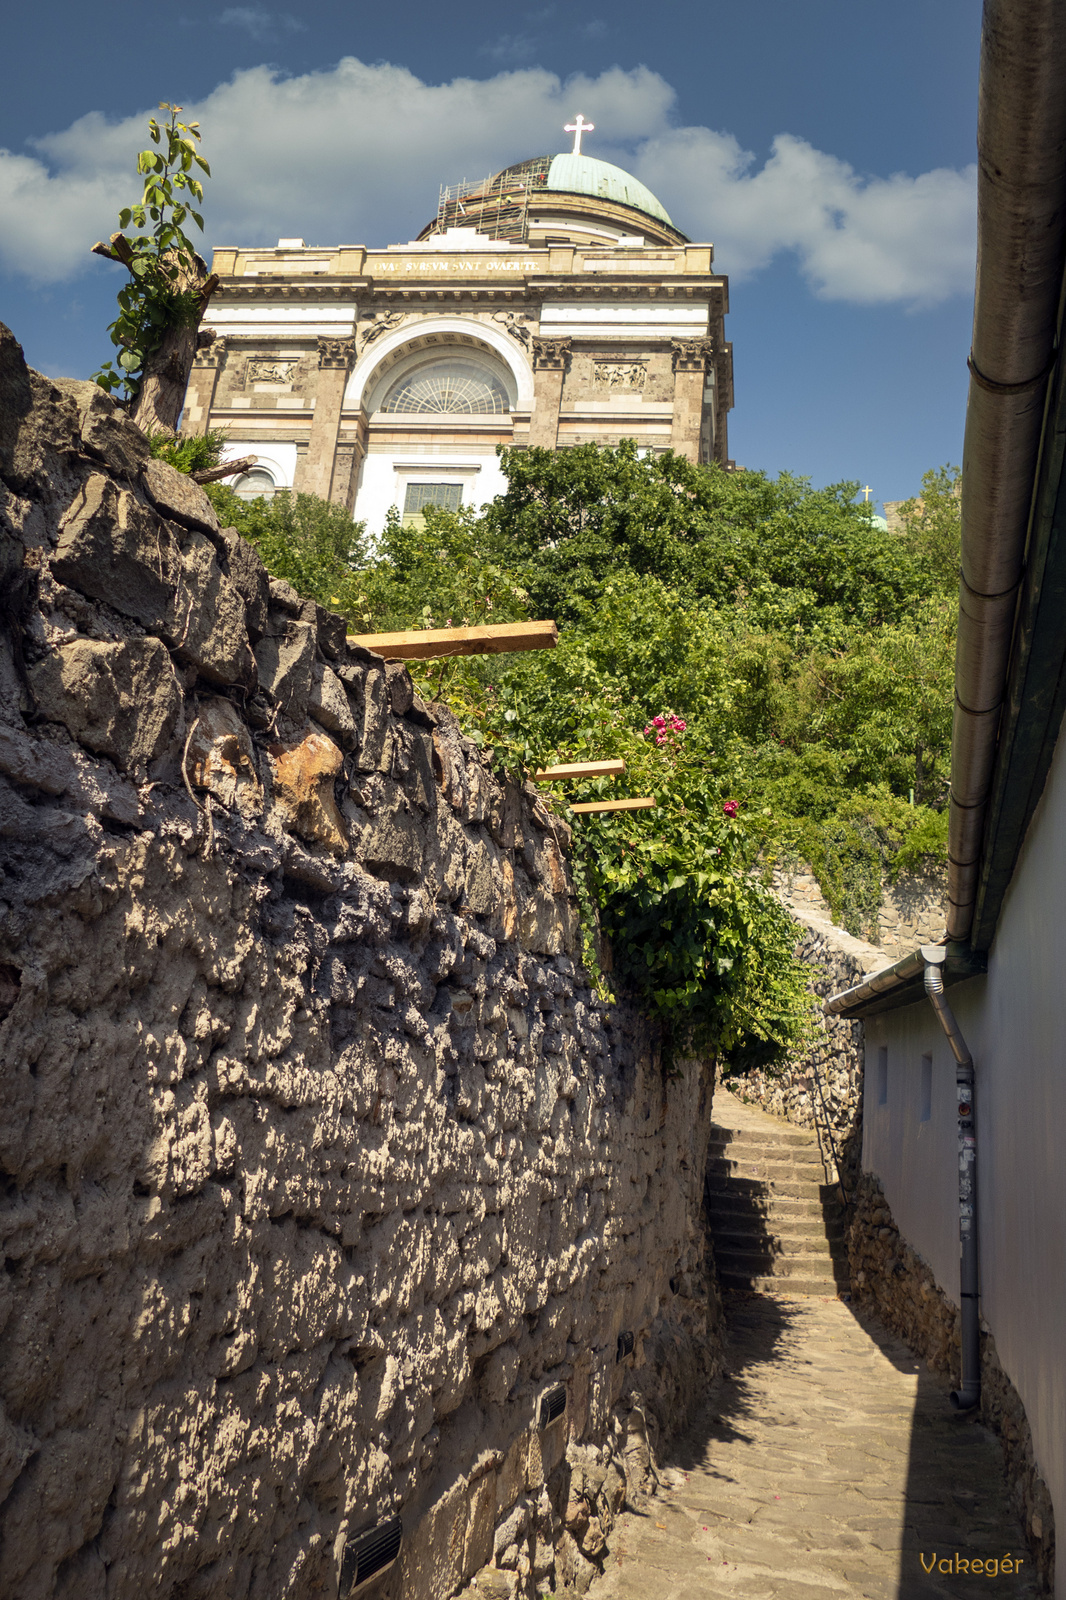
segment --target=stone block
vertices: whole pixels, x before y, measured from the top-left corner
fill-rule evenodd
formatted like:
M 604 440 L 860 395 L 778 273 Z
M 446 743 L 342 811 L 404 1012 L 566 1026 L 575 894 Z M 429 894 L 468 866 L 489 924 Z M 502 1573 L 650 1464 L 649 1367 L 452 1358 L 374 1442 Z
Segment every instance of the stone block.
M 356 852 L 369 872 L 392 880 L 413 882 L 421 873 L 425 852 L 425 830 L 401 786 L 393 780 L 384 781 L 384 803 L 376 806 L 361 830 Z
M 488 1562 L 492 1556 L 496 1518 L 497 1488 L 496 1473 L 490 1470 L 472 1486 L 469 1498 L 463 1560 L 463 1578 L 469 1578 Z
M 408 1600 L 448 1600 L 462 1585 L 467 1523 L 467 1489 L 464 1481 L 451 1486 L 426 1513 L 404 1543 L 396 1592 Z
M 363 772 L 391 770 L 392 756 L 391 719 L 388 693 L 384 670 L 371 668 L 363 675 L 360 692 L 361 727 L 356 762 L 357 769 Z
M 214 698 L 199 705 L 188 746 L 186 772 L 193 787 L 207 790 L 224 806 L 236 808 L 249 820 L 262 812 L 263 792 L 257 774 L 254 749 L 250 735 L 235 706 L 229 700 Z
M 88 452 L 104 461 L 109 469 L 132 481 L 150 462 L 150 446 L 146 436 L 96 382 L 61 378 L 53 380 L 55 386 L 72 399 L 77 411 L 81 440 Z M 164 463 L 151 463 L 160 466 Z
M 182 552 L 182 584 L 171 629 L 171 641 L 176 652 L 194 665 L 203 677 L 222 686 L 235 685 L 251 687 L 256 683 L 256 666 L 247 632 L 244 603 L 233 584 L 222 571 L 212 541 L 192 531 L 184 536 Z
M 246 624 L 253 641 L 261 637 L 267 629 L 269 598 L 269 575 L 254 547 L 239 536 L 233 527 L 220 530 L 219 538 L 226 552 L 226 568 L 228 576 L 244 602 Z
M 202 487 L 187 474 L 158 459 L 147 459 L 141 471 L 141 481 L 151 503 L 166 517 L 196 531 L 215 536 L 219 530 L 217 514 Z
M 179 543 L 176 529 L 103 474 L 93 474 L 63 520 L 52 568 L 57 579 L 91 598 L 101 600 L 164 639 L 207 678 L 222 685 L 253 683 L 255 674 L 241 598 L 220 567 L 213 545 L 201 534 L 185 531 Z
M 295 723 L 302 723 L 306 717 L 311 686 L 314 657 L 314 641 L 312 631 L 305 623 L 283 621 L 275 615 L 270 630 L 256 645 L 254 653 L 260 687 L 272 696 L 282 713 Z
M 402 662 L 387 662 L 385 669 L 389 695 L 390 707 L 394 715 L 403 716 L 412 708 L 414 700 L 414 687 L 408 670 Z
M 156 634 L 165 632 L 172 621 L 182 580 L 182 553 L 170 527 L 128 491 L 119 489 L 110 478 L 98 473 L 92 475 L 62 521 L 52 567 L 57 579 L 89 597 L 104 602 Z M 192 601 L 184 597 L 186 611 Z
M 330 668 L 319 662 L 313 662 L 308 702 L 308 711 L 312 718 L 331 733 L 344 750 L 351 750 L 357 742 L 356 724 L 345 690 L 340 680 Z
M 406 791 L 425 814 L 433 809 L 437 793 L 433 770 L 431 741 L 427 733 L 405 723 L 394 727 L 394 765 L 404 780 Z
M 285 580 L 270 576 L 269 581 L 269 597 L 271 606 L 281 611 L 294 620 L 302 619 L 305 606 L 305 602 L 292 585 Z
M 341 770 L 343 759 L 342 751 L 324 733 L 312 732 L 299 741 L 272 744 L 268 748 L 273 770 L 274 794 L 288 826 L 303 839 L 325 845 L 333 854 L 346 855 L 349 848 L 348 834 L 335 798 L 334 783 Z
M 331 612 L 311 600 L 307 605 L 314 607 L 316 631 L 319 649 L 332 660 L 337 661 L 343 659 L 346 647 L 346 636 L 347 622 L 344 616 Z
M 164 751 L 173 738 L 183 701 L 167 650 L 157 639 L 137 639 L 113 643 L 79 639 L 60 646 L 29 670 L 31 689 L 42 718 L 62 723 L 81 744 L 99 754 L 109 757 L 125 770 L 140 770 Z
M 476 838 L 468 840 L 466 854 L 464 909 L 477 916 L 493 916 L 499 908 L 502 895 L 502 874 L 496 850 L 487 839 Z

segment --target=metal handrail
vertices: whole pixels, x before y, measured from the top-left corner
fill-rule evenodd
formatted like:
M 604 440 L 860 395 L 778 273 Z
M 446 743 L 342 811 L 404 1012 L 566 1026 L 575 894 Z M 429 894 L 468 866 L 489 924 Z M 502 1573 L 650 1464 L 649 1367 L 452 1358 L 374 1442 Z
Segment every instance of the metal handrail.
M 834 1137 L 828 1106 L 826 1102 L 820 1078 L 816 1070 L 812 1068 L 808 1074 L 808 1083 L 814 1086 L 824 1122 L 824 1137 L 830 1151 L 838 1185 L 844 1205 L 850 1209 L 851 1203 L 845 1185 L 840 1158 Z M 811 1102 L 815 1130 L 824 1167 L 827 1165 L 825 1157 L 825 1145 L 814 1096 L 812 1093 Z

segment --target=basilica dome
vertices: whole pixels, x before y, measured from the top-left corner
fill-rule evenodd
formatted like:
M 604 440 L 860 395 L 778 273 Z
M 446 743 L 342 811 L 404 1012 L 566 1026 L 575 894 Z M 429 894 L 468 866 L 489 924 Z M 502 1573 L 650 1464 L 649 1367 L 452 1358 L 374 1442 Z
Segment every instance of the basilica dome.
M 622 168 L 577 150 L 532 158 L 507 167 L 481 181 L 442 187 L 438 217 L 421 231 L 420 241 L 438 234 L 470 230 L 492 240 L 543 245 L 570 243 L 584 246 L 639 244 L 672 246 L 690 241 L 675 225 L 661 202 L 643 183 Z
M 564 153 L 527 162 L 502 170 L 492 181 L 494 187 L 506 187 L 513 181 L 521 181 L 531 167 L 545 173 L 544 181 L 537 185 L 537 190 L 588 196 L 630 207 L 672 227 L 672 220 L 662 205 L 646 186 L 630 174 L 615 165 L 582 154 Z

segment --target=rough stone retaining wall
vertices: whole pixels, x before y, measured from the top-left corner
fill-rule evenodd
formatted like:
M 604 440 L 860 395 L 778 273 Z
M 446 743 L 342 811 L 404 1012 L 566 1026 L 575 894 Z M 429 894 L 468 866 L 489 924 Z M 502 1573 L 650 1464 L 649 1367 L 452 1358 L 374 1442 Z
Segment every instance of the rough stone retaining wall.
M 913 1351 L 926 1359 L 929 1369 L 944 1375 L 957 1385 L 960 1380 L 960 1311 L 946 1299 L 927 1264 L 899 1232 L 880 1183 L 872 1173 L 861 1174 L 849 1234 L 849 1262 L 853 1298 L 871 1309 L 882 1323 L 900 1335 Z M 1054 1590 L 1055 1535 L 1053 1506 L 1047 1486 L 1037 1470 L 1030 1428 L 1021 1399 L 1000 1363 L 991 1331 L 982 1323 L 980 1418 L 999 1435 L 1004 1452 L 1005 1470 L 1015 1508 L 1027 1533 L 1034 1561 L 1049 1594 Z
M 637 1014 L 598 1001 L 580 969 L 564 829 L 531 791 L 499 787 L 450 717 L 419 702 L 406 671 L 347 645 L 342 621 L 272 580 L 190 481 L 148 458 L 144 439 L 98 389 L 28 373 L 12 336 L 0 329 L 0 1168 L 0 1235 L 7 1266 L 0 1291 L 0 1592 L 24 1600 L 234 1600 L 336 1595 L 345 1538 L 394 1513 L 403 1517 L 404 1551 L 383 1592 L 409 1600 L 444 1600 L 480 1572 L 478 1592 L 531 1595 L 553 1581 L 587 1587 L 619 1506 L 653 1481 L 656 1432 L 674 1427 L 715 1365 L 719 1338 L 700 1216 L 712 1083 L 706 1066 L 664 1080 L 654 1040 Z M 564 1417 L 541 1429 L 537 1402 L 555 1384 L 567 1391 Z
M 921 944 L 939 942 L 946 934 L 946 874 L 930 877 L 912 873 L 901 873 L 894 884 L 883 884 L 881 904 L 878 911 L 876 947 L 883 953 L 885 966 L 891 964 Z M 812 870 L 803 863 L 796 870 L 774 869 L 772 879 L 775 890 L 785 905 L 804 920 L 809 916 L 831 923 L 831 913 Z
M 861 1163 L 864 1032 L 862 1023 L 819 1014 L 816 1020 L 816 1037 L 809 1049 L 793 1057 L 772 1073 L 755 1071 L 728 1085 L 739 1098 L 772 1114 L 817 1132 L 829 1182 L 841 1177 L 849 1197 L 858 1182 Z M 792 910 L 800 931 L 796 954 L 810 969 L 810 989 L 822 1000 L 861 981 L 867 973 L 889 964 L 884 952 L 857 939 L 816 916 Z

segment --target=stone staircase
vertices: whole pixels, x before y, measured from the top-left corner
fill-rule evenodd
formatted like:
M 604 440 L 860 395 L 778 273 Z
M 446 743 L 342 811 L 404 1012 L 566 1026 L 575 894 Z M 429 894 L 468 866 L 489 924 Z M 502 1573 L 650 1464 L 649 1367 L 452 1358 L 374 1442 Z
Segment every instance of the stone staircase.
M 719 1280 L 722 1289 L 754 1290 L 787 1295 L 836 1295 L 848 1291 L 844 1209 L 837 1184 L 827 1184 L 816 1135 L 743 1103 L 719 1086 L 715 1091 L 706 1183 L 707 1208 Z

